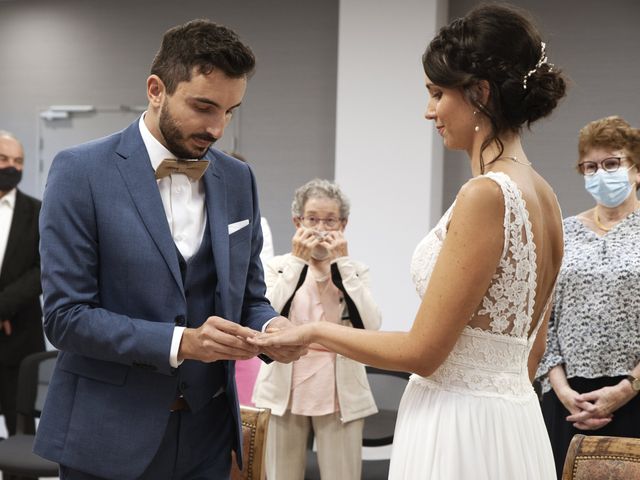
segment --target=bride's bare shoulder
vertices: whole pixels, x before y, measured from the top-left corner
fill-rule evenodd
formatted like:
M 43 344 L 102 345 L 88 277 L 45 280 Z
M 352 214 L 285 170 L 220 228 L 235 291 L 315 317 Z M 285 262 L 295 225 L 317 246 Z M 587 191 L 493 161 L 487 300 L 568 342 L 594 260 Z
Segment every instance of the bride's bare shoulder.
M 474 222 L 489 222 L 494 219 L 500 219 L 498 224 L 502 225 L 502 218 L 504 214 L 504 197 L 500 186 L 494 181 L 485 177 L 475 177 L 464 184 L 458 192 L 454 209 L 452 213 L 452 222 L 460 218 L 468 219 L 473 218 Z
M 476 200 L 485 199 L 489 201 L 496 198 L 501 200 L 503 196 L 500 185 L 489 177 L 485 176 L 478 176 L 468 180 L 460 189 L 457 197 L 470 197 Z

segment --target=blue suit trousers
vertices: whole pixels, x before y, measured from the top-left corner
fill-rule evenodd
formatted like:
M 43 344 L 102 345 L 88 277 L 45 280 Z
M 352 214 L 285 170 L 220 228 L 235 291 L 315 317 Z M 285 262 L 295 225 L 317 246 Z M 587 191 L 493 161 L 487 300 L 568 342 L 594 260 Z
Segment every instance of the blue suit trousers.
M 152 461 L 139 480 L 227 480 L 230 474 L 234 421 L 228 405 L 228 400 L 226 394 L 221 394 L 211 400 L 207 406 L 195 414 L 189 411 L 172 411 L 166 431 L 159 449 Z M 60 465 L 60 480 L 108 480 Z

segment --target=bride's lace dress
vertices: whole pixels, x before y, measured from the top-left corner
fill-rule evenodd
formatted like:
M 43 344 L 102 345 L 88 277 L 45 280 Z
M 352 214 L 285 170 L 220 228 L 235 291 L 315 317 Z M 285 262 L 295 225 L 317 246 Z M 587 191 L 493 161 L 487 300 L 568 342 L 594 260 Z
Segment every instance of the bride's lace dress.
M 504 247 L 499 265 L 481 305 L 471 319 L 444 363 L 430 377 L 412 376 L 401 403 L 396 427 L 389 478 L 409 480 L 425 479 L 440 480 L 555 480 L 555 470 L 551 448 L 537 398 L 528 377 L 527 359 L 539 326 L 539 320 L 530 334 L 536 287 L 536 251 L 525 203 L 516 184 L 505 173 L 492 173 L 485 174 L 501 187 L 505 203 L 504 232 Z M 411 271 L 419 296 L 423 296 L 446 234 L 453 205 L 435 227 L 418 245 L 413 256 Z

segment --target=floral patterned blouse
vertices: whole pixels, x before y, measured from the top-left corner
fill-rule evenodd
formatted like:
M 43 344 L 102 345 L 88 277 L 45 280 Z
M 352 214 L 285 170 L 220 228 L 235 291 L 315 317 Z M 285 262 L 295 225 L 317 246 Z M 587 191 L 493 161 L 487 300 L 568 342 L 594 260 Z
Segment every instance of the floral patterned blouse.
M 546 350 L 536 375 L 541 378 L 544 392 L 548 391 L 550 387 L 547 374 L 553 366 L 563 364 L 567 377 L 595 378 L 628 374 L 640 361 L 640 211 L 635 211 L 613 228 L 605 236 L 599 236 L 589 229 L 575 216 L 564 219 L 565 239 L 564 257 L 555 292 L 553 310 L 550 318 Z

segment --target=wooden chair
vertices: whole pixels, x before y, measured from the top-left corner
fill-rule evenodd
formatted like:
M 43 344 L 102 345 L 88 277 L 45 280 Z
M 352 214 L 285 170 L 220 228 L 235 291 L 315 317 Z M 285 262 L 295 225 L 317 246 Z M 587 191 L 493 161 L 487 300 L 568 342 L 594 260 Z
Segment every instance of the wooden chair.
M 640 438 L 628 438 L 605 436 L 587 436 L 578 434 L 574 436 L 570 444 L 564 465 L 562 480 L 623 480 L 640 479 Z
M 267 432 L 271 413 L 269 408 L 255 408 L 241 405 L 240 407 L 243 436 L 243 470 L 239 469 L 236 462 L 235 454 L 232 454 L 232 463 L 231 480 L 265 480 L 265 460 Z

